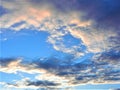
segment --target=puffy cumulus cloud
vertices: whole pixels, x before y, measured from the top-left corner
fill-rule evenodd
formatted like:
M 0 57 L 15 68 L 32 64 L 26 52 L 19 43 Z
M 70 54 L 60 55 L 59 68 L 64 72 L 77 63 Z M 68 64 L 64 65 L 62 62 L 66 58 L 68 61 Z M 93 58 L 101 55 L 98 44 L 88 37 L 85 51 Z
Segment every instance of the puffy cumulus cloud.
M 85 84 L 106 84 L 119 83 L 120 81 L 120 63 L 113 64 L 108 62 L 103 62 L 99 61 L 99 62 L 100 63 L 89 60 L 86 59 L 84 62 L 80 63 L 81 62 L 76 63 L 73 57 L 68 56 L 66 59 L 66 60 L 59 59 L 54 57 L 47 58 L 40 60 L 35 60 L 29 63 L 25 63 L 25 62 L 22 58 L 22 61 L 15 59 L 14 60 L 12 59 L 1 60 L 2 63 L 0 64 L 2 65 L 0 69 L 1 72 L 9 73 L 13 73 L 18 71 L 33 74 L 37 73 L 37 75 L 35 75 L 35 80 L 32 80 L 32 78 L 28 79 L 24 79 L 20 81 L 19 80 L 14 82 L 15 83 L 6 83 L 6 87 L 25 88 L 62 88 L 63 86 L 68 87 Z M 70 60 L 71 59 L 73 60 Z

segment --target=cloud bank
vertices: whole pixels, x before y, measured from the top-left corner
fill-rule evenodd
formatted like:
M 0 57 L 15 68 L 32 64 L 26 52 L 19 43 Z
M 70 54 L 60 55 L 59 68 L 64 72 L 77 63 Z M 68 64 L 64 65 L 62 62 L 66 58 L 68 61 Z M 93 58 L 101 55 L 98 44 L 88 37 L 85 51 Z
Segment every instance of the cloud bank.
M 112 57 L 109 58 L 109 62 L 107 61 L 106 60 L 105 56 L 101 56 L 98 58 L 104 58 L 103 61 L 98 60 L 97 62 L 91 61 L 93 60 L 88 60 L 81 63 L 76 63 L 73 61 L 70 62 L 70 59 L 68 55 L 69 60 L 68 58 L 64 61 L 54 57 L 45 59 L 43 60 L 33 60 L 33 61 L 29 63 L 25 63 L 24 59 L 21 59 L 21 62 L 19 59 L 15 59 L 17 60 L 11 58 L 7 59 L 4 59 L 0 60 L 2 66 L 1 66 L 0 70 L 1 72 L 10 73 L 14 73 L 23 72 L 33 74 L 37 73 L 36 74 L 38 75 L 35 75 L 36 80 L 34 81 L 31 79 L 24 79 L 21 81 L 17 81 L 13 83 L 8 83 L 4 84 L 7 85 L 9 87 L 13 86 L 16 88 L 25 88 L 23 87 L 29 88 L 33 88 L 30 86 L 33 86 L 35 88 L 59 88 L 64 87 L 62 86 L 69 87 L 84 84 L 106 84 L 119 83 L 120 81 L 120 63 L 115 63 L 115 59 L 117 62 L 118 58 L 112 59 Z M 73 59 L 72 57 L 71 59 Z
M 120 42 L 119 43 L 120 37 L 120 27 L 119 23 L 120 19 L 120 0 L 91 0 L 93 1 L 87 0 L 69 0 L 71 1 L 63 0 L 59 0 L 61 1 L 55 0 L 19 0 L 21 1 L 15 0 L 1 0 L 0 10 L 3 12 L 0 12 L 0 25 L 1 30 L 11 30 L 18 31 L 27 29 L 30 30 L 44 31 L 50 34 L 49 35 L 47 41 L 48 43 L 52 44 L 54 49 L 61 52 L 69 54 L 69 56 L 63 60 L 55 57 L 49 58 L 43 60 L 32 60 L 32 62 L 25 63 L 23 58 L 10 58 L 6 59 L 2 58 L 0 61 L 1 65 L 0 72 L 11 73 L 23 72 L 33 74 L 35 73 L 40 74 L 34 78 L 38 79 L 36 81 L 28 80 L 23 80 L 21 85 L 17 82 L 9 84 L 7 83 L 5 84 L 9 86 L 20 87 L 29 87 L 33 86 L 38 88 L 47 87 L 54 87 L 71 86 L 83 84 L 87 84 L 92 83 L 92 84 L 101 83 L 119 83 L 120 81 Z M 72 45 L 71 47 L 67 47 L 67 45 L 63 42 L 69 42 L 65 38 L 68 34 L 71 38 L 75 40 L 79 40 L 79 45 Z M 75 62 L 75 58 L 80 58 L 90 53 L 93 53 L 93 57 L 85 59 L 82 63 L 82 59 L 78 60 L 81 62 Z

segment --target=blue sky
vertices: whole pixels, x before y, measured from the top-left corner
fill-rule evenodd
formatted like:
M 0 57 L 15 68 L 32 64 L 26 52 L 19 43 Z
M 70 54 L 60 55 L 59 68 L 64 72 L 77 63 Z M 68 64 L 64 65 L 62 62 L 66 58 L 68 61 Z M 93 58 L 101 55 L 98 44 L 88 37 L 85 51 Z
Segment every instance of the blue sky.
M 120 35 L 120 28 L 119 24 L 120 16 L 120 0 L 59 0 L 33 0 L 2 0 L 0 4 L 0 58 L 0 66 L 1 64 L 0 73 L 0 90 L 27 90 L 25 89 L 34 90 L 41 89 L 74 90 L 116 90 L 120 89 Z

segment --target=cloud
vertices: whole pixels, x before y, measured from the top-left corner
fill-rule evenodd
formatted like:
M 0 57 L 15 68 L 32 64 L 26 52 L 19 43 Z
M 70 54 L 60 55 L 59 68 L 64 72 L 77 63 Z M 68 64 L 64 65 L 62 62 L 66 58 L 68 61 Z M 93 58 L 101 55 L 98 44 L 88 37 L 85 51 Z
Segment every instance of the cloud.
M 0 69 L 1 72 L 10 73 L 16 73 L 16 75 L 18 71 L 27 73 L 34 74 L 36 73 L 38 75 L 35 75 L 35 79 L 34 82 L 31 78 L 28 80 L 19 81 L 19 79 L 17 82 L 6 84 L 10 86 L 12 86 L 11 85 L 17 88 L 24 88 L 24 87 L 28 88 L 32 88 L 32 86 L 37 88 L 44 87 L 45 85 L 49 87 L 49 86 L 55 88 L 60 88 L 64 86 L 68 87 L 73 86 L 84 84 L 106 84 L 119 83 L 120 79 L 120 68 L 119 70 L 120 65 L 119 63 L 113 64 L 112 63 L 99 61 L 99 63 L 92 60 L 88 60 L 87 62 L 87 58 L 84 62 L 80 63 L 78 62 L 77 64 L 73 58 L 69 56 L 64 60 L 60 59 L 54 57 L 46 58 L 43 60 L 35 60 L 29 63 L 25 63 L 24 59 L 21 60 L 23 61 L 12 59 L 8 59 L 0 60 L 3 62 L 1 63 L 2 67 Z M 72 59 L 71 61 L 69 60 Z M 47 84 L 44 84 L 45 83 Z
M 26 88 L 33 89 L 46 88 L 50 88 L 51 87 L 56 86 L 59 84 L 48 81 L 43 81 L 45 80 L 41 81 L 41 80 L 36 81 L 32 81 L 28 78 L 23 78 L 22 80 L 18 81 L 14 82 L 16 83 L 11 83 L 1 82 L 0 84 L 3 85 L 8 88 L 18 88 L 16 89 L 20 88 L 25 89 Z
M 1 60 L 0 58 L 0 63 L 1 67 L 0 70 L 1 72 L 10 73 L 17 73 L 18 71 L 22 72 L 31 73 L 39 73 L 46 72 L 44 70 L 35 68 L 34 64 L 28 64 L 24 63 L 23 65 L 22 60 L 23 62 L 22 58 L 2 58 Z
M 32 60 L 32 62 L 25 63 L 23 58 L 5 58 L 0 60 L 1 65 L 0 72 L 11 73 L 23 72 L 33 74 L 37 73 L 38 75 L 34 78 L 38 79 L 36 81 L 28 80 L 24 80 L 19 82 L 26 83 L 24 87 L 29 87 L 33 86 L 36 87 L 45 85 L 44 82 L 49 86 L 55 87 L 61 86 L 59 87 L 66 86 L 71 86 L 90 83 L 94 84 L 99 83 L 120 83 L 120 62 L 119 64 L 120 56 L 120 35 L 119 37 L 120 31 L 119 32 L 120 26 L 119 27 L 120 14 L 120 0 L 91 0 L 93 1 L 87 0 L 72 0 L 68 1 L 64 0 L 51 0 L 53 1 L 47 0 L 20 0 L 22 1 L 14 0 L 2 0 L 2 4 L 0 10 L 2 7 L 2 12 L 0 15 L 1 16 L 0 20 L 0 24 L 1 28 L 14 30 L 15 31 L 23 30 L 25 29 L 43 31 L 50 33 L 48 37 L 47 42 L 52 44 L 54 49 L 58 51 L 69 54 L 65 59 L 65 57 L 61 59 L 57 57 L 52 57 L 44 58 L 43 60 L 39 59 L 35 60 Z M 69 48 L 64 42 L 69 44 L 69 40 L 64 39 L 67 35 L 71 36 L 73 39 L 71 42 L 75 40 L 79 40 L 80 41 L 78 45 L 73 45 Z M 16 84 L 7 84 L 9 85 L 18 87 L 22 87 L 22 85 Z M 91 53 L 93 54 L 93 57 L 87 58 L 85 55 Z M 85 56 L 85 60 L 81 59 Z M 79 58 L 78 62 L 75 60 Z
M 51 2 L 48 0 L 42 1 L 44 0 L 38 1 L 25 0 L 19 1 L 15 0 L 10 2 L 6 0 L 2 1 L 2 7 L 8 9 L 9 13 L 2 15 L 1 19 L 1 28 L 7 28 L 18 31 L 20 30 L 27 29 L 33 30 L 44 31 L 48 32 L 50 35 L 47 41 L 52 44 L 54 49 L 66 53 L 70 53 L 76 55 L 76 57 L 79 57 L 84 55 L 84 53 L 80 52 L 79 53 L 76 49 L 80 48 L 78 47 L 68 48 L 62 43 L 63 37 L 69 34 L 78 39 L 82 40 L 83 44 L 87 47 L 87 51 L 95 53 L 102 52 L 111 48 L 112 47 L 119 45 L 119 44 L 113 44 L 114 41 L 110 41 L 112 36 L 112 38 L 118 38 L 118 33 L 119 33 L 118 29 L 119 25 L 117 23 L 119 19 L 119 9 L 118 9 L 120 5 L 117 3 L 120 1 L 116 0 L 113 4 L 113 0 L 106 1 L 102 0 L 100 1 L 92 0 L 94 1 L 82 0 L 72 0 L 68 2 L 68 1 L 63 0 L 59 1 L 53 0 Z M 116 43 L 118 43 L 118 39 L 117 39 Z M 57 44 L 58 42 L 62 44 Z M 19 25 L 15 25 L 18 24 L 19 22 Z
M 1 9 L 0 16 L 1 16 L 8 13 L 7 9 L 2 7 L 1 5 L 0 7 L 0 11 Z
M 48 0 L 42 1 L 44 0 L 42 0 L 39 2 L 37 0 L 33 1 L 30 2 L 34 3 L 36 6 L 36 4 L 39 5 L 39 4 L 44 2 L 45 3 L 49 3 L 53 5 L 55 9 L 56 8 L 58 11 L 62 12 L 67 13 L 71 11 L 78 11 L 84 13 L 83 20 L 87 20 L 91 19 L 99 26 L 103 26 L 107 28 L 110 27 L 116 28 L 115 27 L 119 28 L 119 24 L 118 23 L 120 19 L 119 15 L 120 13 L 119 9 L 120 7 L 120 3 L 119 5 L 120 1 L 118 0 L 99 0 L 101 1 L 93 0 L 92 1 L 86 0 L 69 0 L 71 1 L 62 0 L 58 2 L 57 0 L 52 0 L 52 2 L 51 2 Z
M 34 85 L 35 86 L 56 86 L 58 85 L 52 82 L 46 81 L 37 81 L 35 82 L 28 82 L 28 86 Z
M 111 64 L 119 63 L 120 57 L 120 52 L 118 52 L 114 50 L 109 50 L 111 51 L 106 52 L 108 51 L 102 53 L 99 57 L 98 60 L 100 62 L 104 62 L 113 63 Z
M 75 48 L 72 48 L 70 51 L 70 48 L 67 48 L 62 44 L 58 46 L 59 45 L 56 45 L 57 42 L 61 42 L 62 41 L 62 37 L 66 35 L 68 32 L 66 27 L 69 21 L 72 23 L 75 23 L 81 26 L 87 25 L 89 24 L 88 21 L 82 23 L 81 21 L 77 20 L 77 14 L 73 12 L 73 13 L 66 14 L 59 12 L 54 8 L 51 5 L 51 4 L 46 3 L 40 4 L 41 7 L 34 5 L 30 2 L 28 1 L 27 0 L 22 2 L 23 1 L 17 2 L 16 0 L 12 3 L 8 1 L 3 1 L 3 7 L 7 8 L 8 10 L 12 11 L 12 12 L 2 16 L 1 21 L 1 28 L 8 28 L 17 31 L 25 29 L 34 29 L 40 31 L 45 31 L 49 33 L 50 33 L 50 37 L 48 39 L 48 43 L 49 41 L 52 45 L 53 43 L 53 48 L 60 51 L 67 53 L 73 53 L 71 52 L 78 54 L 78 56 L 84 55 L 82 53 L 78 52 L 76 52 Z M 60 16 L 62 15 L 66 16 L 64 17 Z M 25 13 L 27 14 L 22 14 Z M 56 16 L 57 13 L 57 18 Z M 73 18 L 75 19 L 70 19 Z
M 112 42 L 109 41 L 109 38 L 114 37 L 115 39 L 117 35 L 116 32 L 114 33 L 111 31 L 109 31 L 101 30 L 89 27 L 79 27 L 73 26 L 75 27 L 71 27 L 69 30 L 72 36 L 73 36 L 82 40 L 86 47 L 87 46 L 88 47 L 88 51 L 95 53 L 100 52 L 102 52 L 111 48 L 111 47 L 115 47 L 114 46 L 112 43 Z
M 57 9 L 62 10 L 60 11 L 65 10 L 70 11 L 70 10 L 74 11 L 72 10 L 77 10 L 85 13 L 83 19 L 87 20 L 92 19 L 98 26 L 102 26 L 103 28 L 103 26 L 107 28 L 108 27 L 119 28 L 118 22 L 120 19 L 119 15 L 120 13 L 119 9 L 120 5 L 119 2 L 120 4 L 119 0 L 113 1 L 115 0 L 103 0 L 99 1 L 95 0 L 91 1 L 87 0 L 71 0 L 70 2 L 63 0 L 62 0 L 59 2 L 58 2 L 55 0 L 53 1 L 55 2 L 53 2 Z M 66 3 L 63 5 L 61 4 Z M 62 7 L 59 7 L 60 6 Z
M 119 88 L 115 88 L 117 89 L 109 89 L 112 90 L 120 90 Z
M 44 80 L 43 81 L 41 80 L 36 81 L 32 81 L 27 78 L 25 78 L 20 81 L 15 82 L 17 83 L 5 83 L 3 84 L 7 86 L 5 87 L 10 87 L 14 88 L 12 87 L 17 88 L 24 88 L 24 89 L 29 87 L 30 88 L 34 89 L 35 88 L 39 88 L 37 89 L 42 88 L 51 88 L 59 85 L 60 84 L 56 83 Z

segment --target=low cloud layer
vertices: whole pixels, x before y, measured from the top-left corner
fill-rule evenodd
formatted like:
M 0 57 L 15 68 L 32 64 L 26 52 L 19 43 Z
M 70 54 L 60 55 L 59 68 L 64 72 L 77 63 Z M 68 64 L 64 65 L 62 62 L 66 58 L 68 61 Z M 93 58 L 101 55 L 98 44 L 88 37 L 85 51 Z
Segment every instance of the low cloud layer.
M 99 58 L 104 58 L 103 61 L 99 61 L 99 60 L 96 62 L 89 60 L 85 60 L 84 62 L 80 63 L 75 63 L 73 59 L 70 63 L 69 59 L 65 60 L 66 62 L 57 58 L 50 58 L 43 60 L 35 60 L 31 63 L 25 63 L 24 60 L 20 61 L 17 59 L 15 60 L 11 58 L 11 59 L 2 59 L 1 61 L 1 65 L 2 65 L 0 69 L 1 72 L 10 73 L 15 73 L 22 72 L 34 74 L 37 73 L 36 77 L 35 75 L 36 81 L 33 81 L 32 79 L 20 81 L 18 81 L 19 83 L 15 82 L 10 84 L 5 84 L 9 87 L 12 85 L 17 88 L 22 88 L 24 87 L 29 88 L 32 86 L 36 88 L 46 88 L 50 87 L 55 88 L 60 88 L 65 85 L 67 87 L 79 85 L 84 84 L 106 84 L 119 83 L 120 81 L 120 63 L 115 63 L 113 62 L 119 58 L 114 59 L 110 59 L 109 62 L 108 62 L 104 56 L 100 56 Z M 23 84 L 19 84 L 20 82 Z M 11 62 L 9 61 L 11 60 Z M 74 58 L 71 58 L 72 59 Z M 12 65 L 14 66 L 11 66 Z

